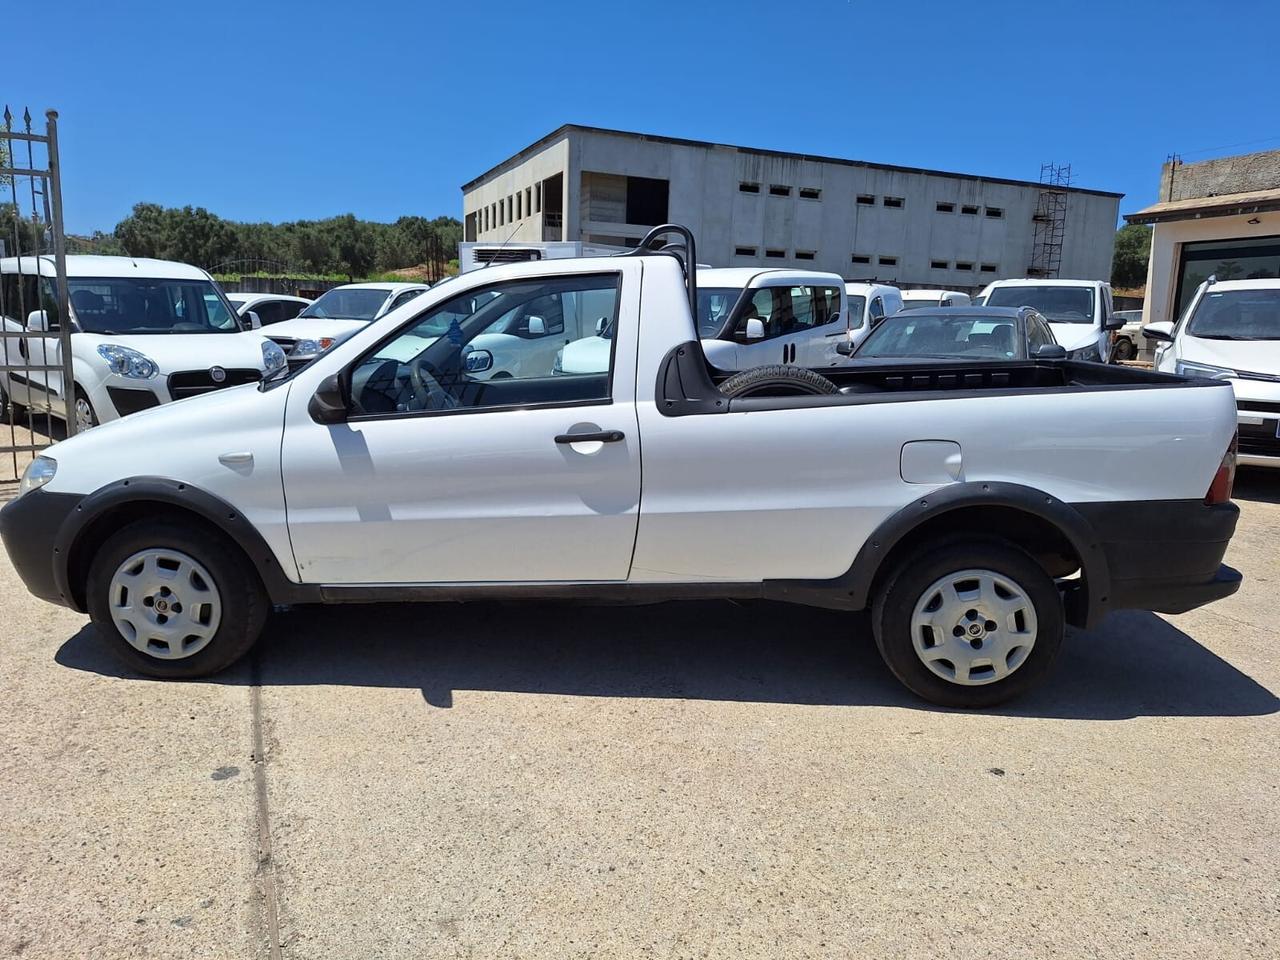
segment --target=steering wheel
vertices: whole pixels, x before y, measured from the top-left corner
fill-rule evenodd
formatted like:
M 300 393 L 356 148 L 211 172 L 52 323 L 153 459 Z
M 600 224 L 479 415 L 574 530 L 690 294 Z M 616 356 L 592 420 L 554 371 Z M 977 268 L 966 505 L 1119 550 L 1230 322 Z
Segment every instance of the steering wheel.
M 458 406 L 458 402 L 438 381 L 426 361 L 422 353 L 409 362 L 410 384 L 414 399 L 422 403 L 424 409 L 451 409 Z

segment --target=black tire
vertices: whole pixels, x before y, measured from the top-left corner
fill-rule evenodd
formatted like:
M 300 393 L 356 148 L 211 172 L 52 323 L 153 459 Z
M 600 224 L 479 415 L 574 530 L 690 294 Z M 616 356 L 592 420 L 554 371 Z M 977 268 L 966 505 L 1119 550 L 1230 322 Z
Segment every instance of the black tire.
M 780 364 L 755 367 L 739 373 L 725 381 L 720 387 L 721 393 L 730 398 L 749 397 L 775 397 L 837 394 L 839 390 L 835 383 L 820 374 L 806 368 Z
M 141 520 L 123 527 L 107 540 L 92 560 L 87 579 L 87 605 L 91 619 L 115 655 L 127 666 L 142 674 L 164 678 L 194 678 L 219 673 L 244 656 L 258 639 L 270 608 L 269 597 L 244 556 L 233 544 L 212 530 L 168 520 Z M 156 547 L 180 551 L 200 563 L 212 577 L 222 605 L 221 619 L 213 636 L 202 649 L 183 659 L 160 659 L 133 647 L 124 637 L 111 618 L 109 607 L 111 579 L 122 564 L 135 553 Z
M 1113 350 L 1113 359 L 1118 361 L 1121 360 L 1133 360 L 1137 355 L 1137 349 L 1132 340 L 1125 337 L 1117 340 Z
M 1042 681 L 1049 672 L 1063 641 L 1065 619 L 1061 597 L 1053 580 L 1030 555 L 1008 542 L 997 540 L 970 540 L 924 544 L 898 564 L 873 602 L 872 625 L 878 649 L 892 673 L 917 696 L 940 706 L 970 709 L 989 707 L 1022 695 Z M 1037 622 L 1035 641 L 1026 659 L 1005 678 L 978 685 L 964 685 L 942 678 L 927 667 L 914 648 L 911 623 L 916 604 L 932 584 L 949 574 L 972 569 L 987 569 L 1013 580 L 1021 587 L 1032 606 Z

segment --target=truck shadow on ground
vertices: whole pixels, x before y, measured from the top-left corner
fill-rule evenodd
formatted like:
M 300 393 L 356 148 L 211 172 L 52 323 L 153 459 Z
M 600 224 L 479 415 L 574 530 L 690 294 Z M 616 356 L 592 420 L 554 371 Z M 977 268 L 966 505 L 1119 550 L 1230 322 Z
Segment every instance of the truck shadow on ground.
M 1233 499 L 1269 503 L 1280 503 L 1280 472 L 1270 468 L 1241 466 L 1237 472 L 1233 490 Z
M 525 602 L 324 607 L 301 608 L 273 616 L 258 649 L 257 671 L 263 685 L 324 685 L 418 688 L 430 706 L 451 708 L 455 691 L 482 690 L 598 697 L 692 699 L 854 706 L 877 705 L 946 712 L 921 701 L 900 686 L 884 666 L 869 635 L 847 614 L 768 603 L 686 602 L 634 607 Z M 1072 719 L 1125 719 L 1141 716 L 1251 716 L 1278 712 L 1280 701 L 1271 692 L 1159 617 L 1147 613 L 1123 612 L 1112 616 L 1100 630 L 1069 633 L 1055 671 L 1041 688 L 1010 705 L 990 711 L 1002 715 Z M 113 676 L 130 676 L 105 649 L 91 626 L 64 642 L 55 659 L 63 666 Z M 204 682 L 243 684 L 250 682 L 251 670 L 237 668 Z

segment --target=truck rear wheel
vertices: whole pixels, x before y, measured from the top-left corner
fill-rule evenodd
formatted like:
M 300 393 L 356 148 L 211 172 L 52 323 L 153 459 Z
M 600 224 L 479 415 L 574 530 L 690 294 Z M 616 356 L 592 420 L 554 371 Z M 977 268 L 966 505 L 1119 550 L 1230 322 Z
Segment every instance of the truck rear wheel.
M 1061 599 L 1052 578 L 1027 553 L 1004 541 L 978 540 L 924 545 L 899 564 L 873 606 L 872 621 L 877 645 L 892 673 L 922 699 L 947 707 L 978 708 L 996 705 L 1027 692 L 1046 676 L 1061 645 L 1066 626 Z
M 270 607 L 264 588 L 235 547 L 215 532 L 166 520 L 144 520 L 126 526 L 111 536 L 95 555 L 87 580 L 87 604 L 92 621 L 120 660 L 142 674 L 166 678 L 191 678 L 217 673 L 241 658 L 257 640 Z
M 739 373 L 725 381 L 720 387 L 721 393 L 730 398 L 747 397 L 774 397 L 835 394 L 839 392 L 838 387 L 829 379 L 807 368 L 779 364 L 756 367 Z

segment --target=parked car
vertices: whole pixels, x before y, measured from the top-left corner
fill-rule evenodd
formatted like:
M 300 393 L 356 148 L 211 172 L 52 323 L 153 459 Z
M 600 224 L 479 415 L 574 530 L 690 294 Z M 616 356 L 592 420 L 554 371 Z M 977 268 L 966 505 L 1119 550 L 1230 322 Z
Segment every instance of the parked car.
M 1181 612 L 1233 593 L 1241 577 L 1220 564 L 1239 512 L 1230 501 L 1236 409 L 1228 384 L 1143 370 L 1061 362 L 996 361 L 949 370 L 925 363 L 810 370 L 780 363 L 721 378 L 704 355 L 697 328 L 697 272 L 669 253 L 651 252 L 664 233 L 657 229 L 629 256 L 526 262 L 471 272 L 375 320 L 301 369 L 106 426 L 52 447 L 25 471 L 20 495 L 0 511 L 0 535 L 18 573 L 34 595 L 89 614 L 105 642 L 135 670 L 162 677 L 195 677 L 225 668 L 252 647 L 273 604 L 538 597 L 638 603 L 671 598 L 766 598 L 869 614 L 878 647 L 895 675 L 925 699 L 953 706 L 985 706 L 1027 690 L 1047 675 L 1068 623 L 1087 628 L 1116 608 Z M 613 337 L 607 370 L 552 377 L 550 363 L 508 380 L 479 380 L 468 373 L 473 341 L 511 309 L 568 293 L 608 301 Z M 1113 415 L 1124 409 L 1126 442 L 1118 448 Z M 694 238 L 681 227 L 677 229 L 694 263 Z
M 1065 357 L 1065 350 L 1057 344 L 1048 322 L 1034 310 L 1026 307 L 936 307 L 907 309 L 885 319 L 853 353 L 854 361 L 875 361 L 889 358 L 998 359 L 1059 359 Z
M 255 328 L 272 325 L 295 318 L 304 308 L 314 302 L 309 299 L 287 295 L 235 292 L 230 292 L 225 294 L 241 317 L 247 317 L 257 321 Z
M 1280 279 L 1265 279 L 1218 281 L 1213 276 L 1198 288 L 1179 322 L 1151 322 L 1142 330 L 1155 345 L 1155 366 L 1162 371 L 1231 383 L 1238 408 L 1239 462 L 1255 466 L 1280 467 Z
M 900 291 L 903 301 L 903 309 L 909 310 L 930 307 L 950 307 L 969 306 L 971 302 L 969 295 L 962 292 L 937 289 L 908 289 Z
M 1109 357 L 1111 332 L 1124 324 L 1113 316 L 1111 286 L 1105 281 L 1050 279 L 1011 279 L 992 282 L 985 288 L 979 298 L 986 306 L 1029 306 L 1049 320 L 1058 343 L 1062 345 L 1071 359 L 1104 362 Z
M 255 382 L 285 366 L 283 351 L 264 337 L 244 330 L 244 324 L 207 271 L 186 264 L 142 258 L 76 255 L 66 257 L 70 308 L 73 383 L 66 383 L 60 370 L 7 371 L 2 390 L 13 403 L 63 419 L 69 393 L 77 431 L 167 402 L 238 384 Z M 63 363 L 53 257 L 0 258 L 0 310 L 3 333 L 44 332 L 47 337 L 5 337 L 4 350 L 9 358 L 23 358 L 38 366 L 60 367 Z M 22 304 L 29 311 L 25 317 L 18 316 Z
M 886 317 L 902 310 L 904 305 L 901 291 L 892 285 L 871 281 L 856 281 L 845 284 L 849 322 L 848 342 L 855 347 L 866 339 L 872 329 Z
M 1110 348 L 1112 360 L 1132 360 L 1137 358 L 1140 351 L 1143 309 L 1114 311 L 1113 318 L 1122 325 L 1113 331 Z
M 838 275 L 804 270 L 744 268 L 711 268 L 699 270 L 697 325 L 705 357 L 719 370 L 738 371 L 768 363 L 795 364 L 804 367 L 826 367 L 842 362 L 836 347 L 849 338 L 849 311 L 843 281 Z M 607 370 L 612 346 L 612 334 L 606 323 L 597 323 L 592 335 L 566 343 L 557 364 L 556 373 L 584 374 Z
M 370 282 L 347 284 L 330 289 L 305 307 L 295 318 L 273 325 L 267 336 L 283 349 L 291 366 L 305 365 L 336 343 L 361 329 L 370 322 L 409 302 L 429 290 L 431 286 L 423 283 Z

